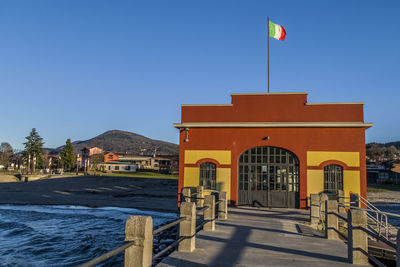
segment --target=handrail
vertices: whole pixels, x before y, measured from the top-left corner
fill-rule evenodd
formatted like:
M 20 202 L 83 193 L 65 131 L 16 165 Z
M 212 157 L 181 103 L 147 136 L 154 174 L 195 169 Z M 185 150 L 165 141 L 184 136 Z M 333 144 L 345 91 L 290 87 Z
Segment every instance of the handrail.
M 356 207 L 349 207 L 353 209 L 368 211 L 375 212 L 376 212 L 380 214 L 383 214 L 391 216 L 400 218 L 400 215 L 398 214 L 393 213 L 385 212 L 379 210 L 377 211 L 369 209 L 367 209 Z
M 153 235 L 155 235 L 169 228 L 171 228 L 171 227 L 176 225 L 185 220 L 185 217 L 182 217 L 168 224 L 157 229 L 153 231 Z
M 82 267 L 90 267 L 98 264 L 118 254 L 132 246 L 137 245 L 137 241 L 128 241 L 123 245 L 94 259 L 91 260 L 79 266 Z M 180 218 L 156 229 L 152 232 L 153 236 L 180 223 L 186 220 L 186 217 L 180 217 Z M 152 257 L 153 261 L 161 256 L 173 248 L 177 246 L 180 242 L 188 237 L 182 236 L 165 248 Z M 204 220 L 195 228 L 196 234 L 200 228 L 205 224 L 211 220 Z M 204 211 L 210 208 L 210 206 L 206 206 L 199 209 L 196 207 L 196 211 Z M 214 206 L 216 206 L 224 200 L 218 200 L 220 201 L 214 202 Z M 188 198 L 202 199 L 206 198 L 197 198 L 189 196 Z M 212 221 L 216 220 L 214 218 Z
M 92 260 L 81 265 L 79 266 L 82 267 L 90 267 L 98 264 L 118 254 L 131 246 L 135 244 L 135 242 L 133 241 L 131 241 L 121 246 L 114 250 L 100 256 Z

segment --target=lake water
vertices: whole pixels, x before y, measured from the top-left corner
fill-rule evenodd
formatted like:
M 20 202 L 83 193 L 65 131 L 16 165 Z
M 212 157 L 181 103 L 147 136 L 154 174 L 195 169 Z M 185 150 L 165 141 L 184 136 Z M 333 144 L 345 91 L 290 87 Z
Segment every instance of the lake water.
M 152 216 L 154 227 L 170 220 L 177 218 L 176 214 L 169 213 L 151 212 L 122 208 L 92 208 L 68 206 L 30 206 L 0 205 L 0 266 L 76 266 L 92 259 L 116 248 L 123 244 L 125 223 L 127 218 L 131 215 L 145 215 Z M 121 253 L 99 266 L 123 266 L 123 253 Z
M 386 212 L 398 214 L 400 215 L 400 204 L 375 204 L 376 207 L 380 210 L 384 212 Z M 388 221 L 391 225 L 395 226 L 400 227 L 400 218 L 398 217 L 388 216 Z

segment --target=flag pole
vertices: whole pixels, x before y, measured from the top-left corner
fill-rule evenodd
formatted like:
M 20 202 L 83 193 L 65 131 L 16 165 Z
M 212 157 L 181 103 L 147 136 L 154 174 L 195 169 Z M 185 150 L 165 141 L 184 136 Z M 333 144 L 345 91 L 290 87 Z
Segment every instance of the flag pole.
M 268 47 L 268 64 L 267 62 L 268 68 L 268 74 L 267 83 L 268 93 L 270 93 L 269 75 L 269 37 L 270 39 L 269 34 L 270 34 L 269 31 L 270 31 L 269 28 L 269 17 L 267 17 L 267 23 L 268 33 L 267 37 Z

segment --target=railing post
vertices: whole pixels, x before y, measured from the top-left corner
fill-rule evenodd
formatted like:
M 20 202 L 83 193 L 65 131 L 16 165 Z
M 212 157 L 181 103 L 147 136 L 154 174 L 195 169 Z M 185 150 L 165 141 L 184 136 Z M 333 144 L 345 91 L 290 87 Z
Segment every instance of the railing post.
M 339 238 L 338 215 L 338 202 L 335 200 L 328 200 L 326 201 L 325 202 L 325 219 L 326 225 L 325 230 L 325 234 L 328 239 L 331 239 L 338 240 Z
M 396 267 L 400 267 L 400 231 L 398 231 L 396 241 Z
M 214 231 L 215 229 L 215 196 L 213 195 L 207 195 L 205 196 L 204 207 L 205 205 L 204 214 L 204 219 L 205 223 L 203 227 L 203 230 L 206 231 Z
M 153 236 L 153 226 L 152 217 L 148 216 L 130 216 L 126 222 L 125 233 L 125 241 L 134 241 L 135 244 L 126 249 L 125 250 L 125 256 L 124 267 L 148 267 L 152 265 L 152 258 Z
M 357 207 L 357 208 L 360 207 L 359 202 L 360 202 L 359 197 L 359 196 L 360 195 L 351 193 L 350 196 L 350 206 Z
M 182 188 L 182 202 L 191 202 L 191 189 L 189 188 Z
M 203 186 L 198 186 L 197 189 L 197 193 L 196 197 L 198 198 L 196 201 L 196 206 L 199 207 L 203 207 L 203 202 L 204 202 L 202 198 L 203 198 L 203 194 L 204 188 Z
M 320 218 L 323 224 L 324 229 L 326 229 L 326 221 L 325 223 L 326 216 L 325 205 L 325 201 L 327 201 L 329 199 L 327 194 L 324 193 L 320 195 L 320 212 L 321 216 Z
M 345 198 L 344 191 L 342 190 L 338 190 L 338 210 L 339 214 L 343 214 L 346 213 L 344 205 L 345 205 Z
M 218 215 L 218 219 L 226 220 L 228 217 L 228 213 L 227 196 L 227 192 L 220 192 L 219 195 L 219 206 L 218 211 L 219 209 Z
M 367 225 L 367 217 L 365 212 L 361 210 L 350 209 L 348 212 L 348 255 L 349 261 L 353 264 L 364 265 L 368 265 L 368 256 L 366 255 L 368 252 L 368 246 L 367 233 L 362 230 L 362 228 L 366 229 Z
M 320 198 L 318 194 L 311 194 L 310 197 L 310 220 L 311 224 L 316 225 L 318 225 L 319 221 L 320 211 Z
M 195 244 L 196 222 L 196 207 L 195 203 L 183 202 L 180 207 L 180 216 L 186 219 L 180 223 L 179 232 L 180 237 L 185 237 L 179 244 L 178 251 L 185 252 L 192 252 L 195 248 Z

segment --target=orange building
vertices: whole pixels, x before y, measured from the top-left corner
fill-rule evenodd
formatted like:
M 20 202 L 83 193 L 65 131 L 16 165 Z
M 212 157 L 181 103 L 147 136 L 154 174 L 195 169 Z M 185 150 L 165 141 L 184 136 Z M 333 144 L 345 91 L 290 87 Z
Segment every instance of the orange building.
M 351 192 L 366 196 L 365 130 L 373 125 L 363 121 L 363 103 L 307 103 L 307 93 L 266 93 L 264 94 L 232 94 L 232 104 L 210 105 L 182 105 L 181 122 L 173 125 L 180 130 L 179 192 L 183 187 L 204 186 L 206 190 L 220 190 L 228 192 L 228 197 L 232 205 L 259 205 L 271 207 L 307 208 L 307 196 L 313 193 L 328 192 L 334 193 L 341 189 L 345 191 L 346 197 Z

